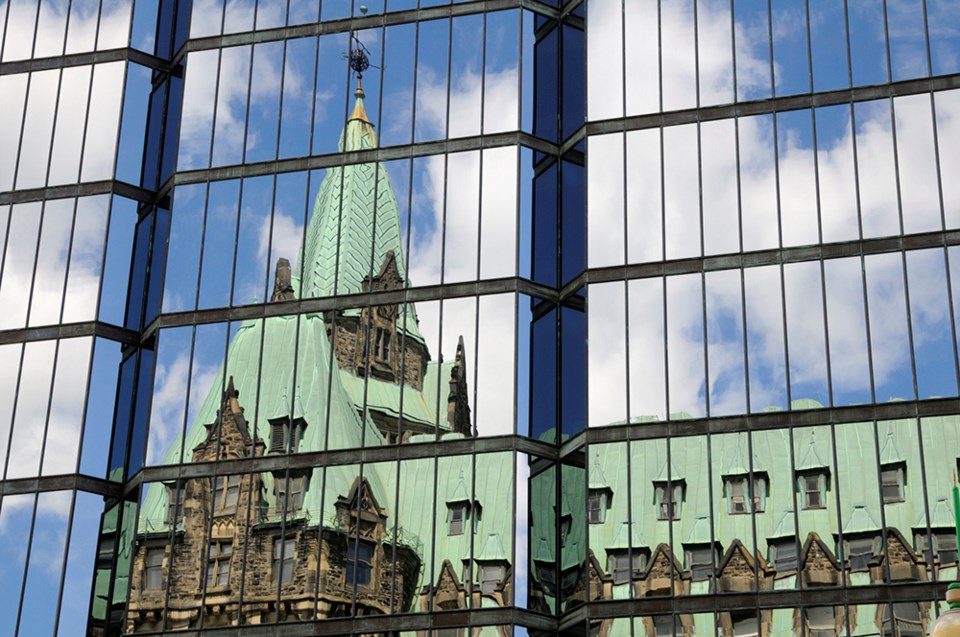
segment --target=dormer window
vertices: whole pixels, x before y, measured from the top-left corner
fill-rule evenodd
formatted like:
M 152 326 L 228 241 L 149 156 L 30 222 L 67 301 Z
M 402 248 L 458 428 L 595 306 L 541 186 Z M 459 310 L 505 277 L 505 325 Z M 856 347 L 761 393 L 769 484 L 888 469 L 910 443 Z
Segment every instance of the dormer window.
M 880 537 L 869 537 L 844 540 L 845 555 L 847 560 L 848 566 L 851 571 L 861 571 L 868 570 L 870 562 L 874 556 L 879 545 Z
M 466 502 L 459 502 L 448 505 L 448 518 L 449 522 L 448 535 L 459 535 L 463 534 L 466 521 L 469 519 L 469 510 Z
M 798 543 L 796 537 L 792 537 L 775 540 L 768 540 L 769 554 L 768 560 L 774 567 L 778 573 L 784 573 L 798 570 Z
M 917 552 L 924 554 L 924 558 L 928 565 L 933 565 L 935 556 L 941 568 L 957 563 L 958 557 L 958 549 L 956 533 L 953 529 L 933 529 L 933 541 L 929 542 L 929 536 L 925 533 L 915 535 Z
M 480 565 L 480 581 L 481 593 L 490 594 L 494 593 L 504 580 L 506 568 L 502 565 L 498 564 L 491 564 L 487 565 Z
M 274 583 L 287 584 L 292 580 L 293 574 L 295 555 L 295 538 L 290 538 L 276 537 L 273 542 L 272 580 Z
M 375 331 L 374 352 L 375 359 L 382 362 L 390 362 L 391 344 L 391 335 L 390 331 L 378 326 Z
M 890 463 L 881 466 L 881 487 L 882 499 L 884 504 L 904 502 L 905 470 L 905 463 Z
M 608 562 L 608 574 L 613 577 L 614 584 L 621 584 L 630 581 L 633 575 L 641 572 L 646 566 L 647 556 L 644 552 L 634 549 L 631 555 L 627 550 L 607 550 Z
M 605 489 L 591 489 L 588 494 L 587 511 L 589 524 L 604 524 L 606 511 L 609 506 L 609 499 L 610 491 Z
M 290 418 L 281 418 L 270 421 L 270 442 L 269 453 L 296 453 L 303 435 L 307 423 L 301 418 L 294 419 L 291 423 Z
M 759 513 L 764 511 L 767 488 L 767 479 L 765 474 L 754 474 L 752 485 L 749 476 L 744 474 L 724 477 L 724 493 L 727 500 L 727 512 L 732 515 L 741 514 L 747 514 L 752 512 Z
M 693 545 L 686 547 L 685 555 L 687 563 L 687 568 L 690 572 L 691 576 L 694 581 L 703 580 L 711 578 L 714 574 L 715 562 L 718 557 L 716 548 L 708 544 L 703 545 Z
M 826 507 L 826 498 L 828 479 L 828 474 L 826 469 L 819 469 L 804 472 L 797 475 L 797 485 L 801 506 L 805 510 L 822 509 Z
M 681 509 L 684 491 L 684 484 L 681 480 L 674 482 L 660 482 L 654 483 L 658 520 L 680 520 Z

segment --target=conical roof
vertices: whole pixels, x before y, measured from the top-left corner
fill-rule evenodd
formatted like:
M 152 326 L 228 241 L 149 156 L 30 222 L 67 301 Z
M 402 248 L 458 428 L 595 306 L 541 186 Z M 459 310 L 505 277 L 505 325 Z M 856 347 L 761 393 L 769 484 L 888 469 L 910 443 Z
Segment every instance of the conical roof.
M 381 162 L 366 162 L 328 169 L 316 197 L 313 214 L 305 236 L 301 290 L 303 298 L 362 293 L 364 280 L 377 274 L 388 253 L 394 253 L 400 278 L 406 279 L 403 238 L 397 203 L 386 168 Z M 376 133 L 365 112 L 363 91 L 357 88 L 355 106 L 340 138 L 339 149 L 345 152 L 377 149 Z M 422 342 L 413 306 L 403 305 L 397 321 L 398 328 Z

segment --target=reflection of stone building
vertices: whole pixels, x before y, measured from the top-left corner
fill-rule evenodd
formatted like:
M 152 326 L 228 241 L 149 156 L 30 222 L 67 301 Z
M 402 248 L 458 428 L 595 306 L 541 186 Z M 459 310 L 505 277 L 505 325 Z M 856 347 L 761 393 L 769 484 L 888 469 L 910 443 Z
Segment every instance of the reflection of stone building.
M 947 500 L 960 442 L 955 425 L 918 429 L 914 420 L 837 425 L 832 436 L 828 426 L 753 432 L 749 447 L 746 433 L 672 439 L 669 463 L 664 439 L 596 445 L 564 466 L 560 487 L 563 506 L 558 524 L 553 511 L 534 508 L 531 532 L 532 601 L 543 609 L 572 609 L 586 601 L 720 593 L 740 593 L 897 584 L 956 578 L 958 555 L 953 513 Z M 797 608 L 743 608 L 726 612 L 644 617 L 633 628 L 643 637 L 706 634 L 735 637 L 786 635 L 822 637 L 849 634 L 911 637 L 926 634 L 934 615 L 930 603 L 905 601 L 891 606 L 873 603 Z M 544 498 L 556 488 L 554 472 L 547 471 L 531 478 L 531 499 Z M 604 620 L 594 626 L 600 635 L 628 634 L 629 627 Z M 559 527 L 559 573 L 554 572 L 551 529 Z M 814 401 L 802 401 L 795 408 L 818 408 Z
M 466 457 L 420 458 L 398 463 L 314 466 L 292 462 L 283 470 L 186 479 L 148 486 L 139 521 L 126 628 L 128 632 L 392 613 L 436 607 L 444 609 L 503 605 L 511 596 L 513 470 L 512 453 Z M 392 304 L 271 318 L 243 323 L 231 341 L 226 361 L 184 440 L 169 451 L 167 462 L 197 463 L 375 446 L 472 435 L 467 392 L 465 349 L 462 338 L 452 361 L 433 361 L 412 304 Z M 294 277 L 287 259 L 278 261 L 273 301 L 400 289 L 406 282 L 397 204 L 383 165 L 369 163 L 330 169 L 321 185 L 302 251 L 303 277 Z M 360 89 L 340 143 L 347 152 L 376 147 Z M 436 507 L 424 505 L 436 490 Z

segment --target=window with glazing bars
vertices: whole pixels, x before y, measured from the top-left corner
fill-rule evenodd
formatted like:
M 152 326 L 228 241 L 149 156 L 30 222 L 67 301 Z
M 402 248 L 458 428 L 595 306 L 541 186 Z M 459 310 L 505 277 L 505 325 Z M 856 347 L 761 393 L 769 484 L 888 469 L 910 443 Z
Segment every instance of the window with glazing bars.
M 208 588 L 226 586 L 229 582 L 230 563 L 232 555 L 232 542 L 213 540 L 209 546 L 206 575 L 206 584 Z
M 676 520 L 680 519 L 680 507 L 683 495 L 683 488 L 682 484 L 676 483 L 658 483 L 655 485 L 658 514 L 658 520 Z
M 274 488 L 276 500 L 276 510 L 278 514 L 283 512 L 290 513 L 294 513 L 298 511 L 302 508 L 304 492 L 304 487 L 306 480 L 303 476 L 292 477 L 287 478 L 280 476 L 275 478 L 274 484 Z
M 355 583 L 360 586 L 370 586 L 372 579 L 374 549 L 370 543 L 351 539 L 347 543 L 346 568 L 346 583 L 351 584 Z
M 240 474 L 233 474 L 228 476 L 219 476 L 214 479 L 214 508 L 216 512 L 221 512 L 230 510 L 236 507 L 238 500 L 240 488 Z
M 143 589 L 161 589 L 163 585 L 162 568 L 165 551 L 165 547 L 147 548 L 145 557 L 145 561 L 143 585 Z
M 273 548 L 272 581 L 285 584 L 291 581 L 292 577 L 295 557 L 294 553 L 295 547 L 295 539 L 274 538 Z
M 185 490 L 184 484 L 174 484 L 166 485 L 167 507 L 165 522 L 168 525 L 178 525 L 183 516 L 183 506 Z
M 826 476 L 825 472 L 816 471 L 799 476 L 798 481 L 798 485 L 800 492 L 802 509 L 820 509 L 825 507 Z
M 587 511 L 589 524 L 602 524 L 605 519 L 605 514 L 607 507 L 607 492 L 598 490 L 590 490 L 588 497 L 588 504 Z

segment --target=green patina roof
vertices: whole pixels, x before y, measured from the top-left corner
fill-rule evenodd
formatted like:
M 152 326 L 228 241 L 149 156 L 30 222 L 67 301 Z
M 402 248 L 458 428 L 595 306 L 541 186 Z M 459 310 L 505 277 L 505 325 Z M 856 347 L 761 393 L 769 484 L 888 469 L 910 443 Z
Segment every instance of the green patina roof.
M 306 451 L 382 445 L 383 438 L 372 422 L 360 418 L 352 400 L 339 382 L 331 382 L 331 352 L 322 316 L 315 314 L 299 316 L 272 317 L 262 321 L 247 321 L 240 327 L 230 343 L 225 369 L 221 367 L 183 443 L 178 440 L 167 454 L 166 463 L 179 462 L 181 444 L 185 445 L 184 462 L 192 461 L 192 450 L 206 438 L 207 430 L 203 425 L 216 422 L 226 375 L 232 378 L 248 424 L 253 426 L 258 439 L 270 440 L 270 419 L 286 416 L 305 419 L 306 425 L 299 449 Z M 150 489 L 141 513 L 142 531 L 163 530 L 166 511 L 166 495 L 162 489 Z M 327 470 L 327 491 L 346 495 L 358 473 L 355 468 L 331 466 Z M 308 490 L 309 497 L 316 496 L 315 508 L 319 512 L 322 472 L 314 471 Z M 273 476 L 268 473 L 263 475 L 268 504 L 273 505 Z M 382 501 L 385 493 L 378 477 L 369 476 L 376 497 Z M 303 509 L 308 512 L 313 505 L 308 498 Z
M 947 497 L 943 496 L 938 498 L 935 504 L 931 506 L 931 515 L 930 528 L 955 528 L 955 521 L 954 514 L 950 506 Z M 927 518 L 925 512 L 921 514 L 918 522 L 914 528 L 923 529 L 927 528 Z
M 621 524 L 619 529 L 611 542 L 604 547 L 608 550 L 618 550 L 632 548 L 639 548 L 644 546 L 642 536 L 636 523 L 628 523 L 624 521 Z
M 888 426 L 887 434 L 882 444 L 880 454 L 880 460 L 881 464 L 896 464 L 904 461 L 904 456 L 898 448 L 892 427 Z
M 824 445 L 819 444 L 816 438 L 816 428 L 810 430 L 807 436 L 807 441 L 799 455 L 796 466 L 797 470 L 805 470 L 812 469 L 829 468 L 830 465 L 825 458 L 829 456 L 826 450 L 821 449 Z
M 684 544 L 708 544 L 712 541 L 711 532 L 711 526 L 709 516 L 697 516 L 692 525 L 690 525 L 686 535 L 683 540 Z
M 313 215 L 305 236 L 304 252 L 305 256 L 301 290 L 303 298 L 361 293 L 365 279 L 378 274 L 388 252 L 394 252 L 400 277 L 406 278 L 403 254 L 403 237 L 395 195 L 385 166 L 380 161 L 328 168 L 316 198 Z M 362 90 L 357 90 L 355 107 L 341 136 L 339 147 L 344 152 L 377 149 L 376 133 L 364 110 Z M 413 306 L 403 304 L 397 320 L 398 328 L 423 343 Z
M 232 382 L 252 435 L 269 441 L 271 419 L 282 417 L 301 418 L 307 423 L 298 451 L 380 446 L 386 443 L 371 419 L 360 415 L 376 411 L 395 417 L 402 418 L 446 430 L 447 385 L 454 362 L 428 361 L 422 391 L 340 369 L 333 357 L 323 314 L 308 314 L 244 321 L 231 340 L 225 364 L 221 366 L 184 439 L 178 439 L 167 454 L 164 463 L 191 462 L 193 449 L 207 437 L 206 425 L 216 423 L 228 378 Z M 478 454 L 471 469 L 470 457 L 423 458 L 397 462 L 366 463 L 361 469 L 379 506 L 386 512 L 390 537 L 396 523 L 398 542 L 414 548 L 423 560 L 420 585 L 436 582 L 445 559 L 457 564 L 473 550 L 476 559 L 512 560 L 514 477 L 512 452 Z M 377 162 L 329 169 L 319 192 L 302 253 L 305 266 L 300 288 L 304 297 L 361 292 L 365 278 L 378 272 L 386 254 L 393 250 L 401 277 L 404 273 L 401 233 L 395 198 L 385 168 Z M 305 490 L 302 509 L 294 515 L 310 525 L 334 526 L 335 502 L 349 493 L 361 474 L 360 465 L 314 467 Z M 166 531 L 167 495 L 162 484 L 149 486 L 139 513 L 139 533 Z M 374 129 L 364 113 L 362 93 L 341 137 L 342 151 L 376 148 Z M 479 505 L 470 526 L 461 534 L 449 535 L 447 500 L 475 500 Z M 413 305 L 401 306 L 397 327 L 422 342 Z M 279 517 L 274 510 L 273 474 L 261 473 L 267 521 Z M 436 484 L 437 496 L 433 513 L 423 503 L 430 502 Z M 432 435 L 414 437 L 413 442 L 435 439 Z
M 438 383 L 440 378 L 449 379 L 456 360 L 442 362 L 432 361 L 427 364 L 423 382 L 423 388 L 421 392 L 408 385 L 402 385 L 372 377 L 360 377 L 349 370 L 340 370 L 340 380 L 345 390 L 355 405 L 359 407 L 365 405 L 368 410 L 381 412 L 393 418 L 399 418 L 402 392 L 402 407 L 404 420 L 435 426 L 442 430 L 449 430 L 449 424 L 446 419 L 447 395 L 443 390 L 438 395 Z
M 879 532 L 880 528 L 880 524 L 873 518 L 865 504 L 856 504 L 853 508 L 852 512 L 845 516 L 843 530 L 844 535 L 870 532 L 874 531 Z
M 498 532 L 492 532 L 487 534 L 479 551 L 475 552 L 473 559 L 478 562 L 491 561 L 507 562 L 511 561 L 510 553 L 505 549 Z M 469 554 L 466 554 L 463 559 L 469 559 Z

